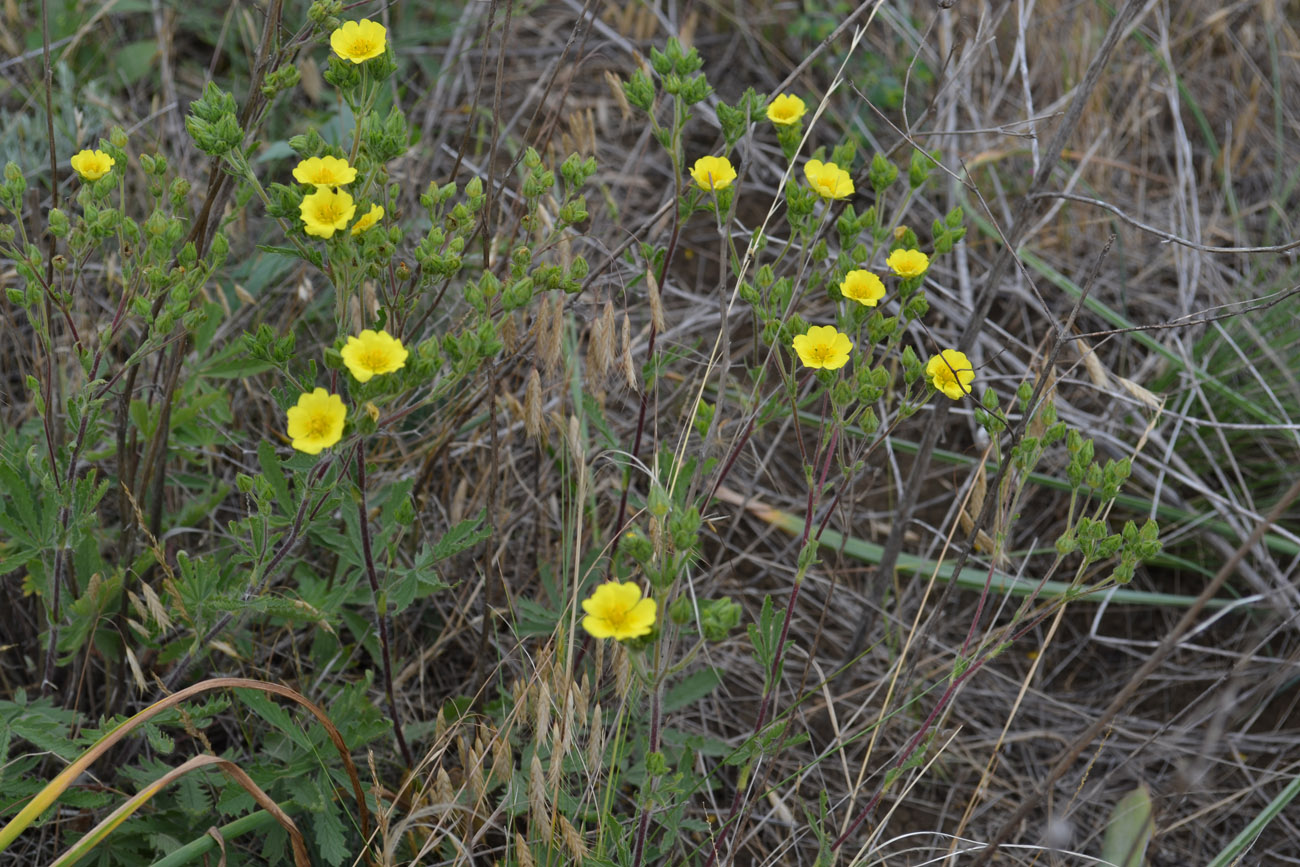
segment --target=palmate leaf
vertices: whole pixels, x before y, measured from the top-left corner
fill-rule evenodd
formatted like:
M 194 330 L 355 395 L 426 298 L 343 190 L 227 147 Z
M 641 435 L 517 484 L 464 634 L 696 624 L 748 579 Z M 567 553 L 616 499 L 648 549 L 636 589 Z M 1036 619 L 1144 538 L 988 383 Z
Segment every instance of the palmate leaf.
M 486 518 L 486 507 L 475 516 L 464 520 L 449 529 L 430 550 L 426 548 L 417 560 L 417 566 L 427 557 L 430 564 L 450 558 L 487 539 L 491 530 L 482 526 Z
M 338 867 L 350 855 L 346 842 L 344 826 L 339 815 L 339 806 L 329 797 L 325 802 L 323 809 L 313 814 L 311 823 L 318 852 L 322 860 L 334 867 Z M 327 779 L 318 779 L 318 787 L 323 791 L 330 791 L 330 785 Z

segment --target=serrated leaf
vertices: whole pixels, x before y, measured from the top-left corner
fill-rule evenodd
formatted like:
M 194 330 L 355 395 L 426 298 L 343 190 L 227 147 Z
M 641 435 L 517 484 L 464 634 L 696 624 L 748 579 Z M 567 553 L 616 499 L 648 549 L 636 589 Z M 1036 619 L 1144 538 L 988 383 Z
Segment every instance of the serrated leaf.
M 481 527 L 486 518 L 486 507 L 475 516 L 464 520 L 448 530 L 434 546 L 430 555 L 433 562 L 438 562 L 456 555 L 487 539 L 490 534 L 490 529 Z
M 385 590 L 390 613 L 397 614 L 409 607 L 416 599 L 422 599 L 442 590 L 449 589 L 450 585 L 442 581 L 435 572 L 414 568 L 405 570 L 394 570 L 388 577 Z
M 161 729 L 152 723 L 145 723 L 142 727 L 144 733 L 151 746 L 160 754 L 168 755 L 175 750 L 175 741 Z
M 209 816 L 212 810 L 212 802 L 208 794 L 205 781 L 198 775 L 188 774 L 175 781 L 175 802 L 180 808 L 191 816 L 196 817 Z
M 312 816 L 312 822 L 317 849 L 322 859 L 327 863 L 337 867 L 346 859 L 349 854 L 345 844 L 344 829 L 336 807 L 333 803 L 328 803 L 324 810 Z
M 285 709 L 260 692 L 241 688 L 238 693 L 242 703 L 260 717 L 286 736 L 297 746 L 304 750 L 310 751 L 314 748 L 311 740 Z

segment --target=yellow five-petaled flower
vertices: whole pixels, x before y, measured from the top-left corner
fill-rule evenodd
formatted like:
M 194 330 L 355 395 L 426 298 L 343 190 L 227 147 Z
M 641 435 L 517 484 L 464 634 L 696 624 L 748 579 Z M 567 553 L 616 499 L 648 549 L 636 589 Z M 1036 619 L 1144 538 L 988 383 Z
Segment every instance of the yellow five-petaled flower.
M 725 157 L 706 156 L 698 159 L 695 163 L 691 171 L 692 176 L 698 185 L 705 190 L 720 191 L 729 187 L 737 175 L 729 160 Z
M 114 158 L 101 150 L 94 150 L 84 149 L 72 157 L 70 161 L 71 166 L 84 181 L 96 181 L 108 174 L 115 164 Z
M 367 19 L 356 21 L 348 21 L 331 33 L 330 41 L 332 49 L 338 56 L 355 64 L 359 64 L 384 53 L 386 46 L 386 29 L 380 24 Z
M 391 373 L 404 367 L 409 354 L 400 341 L 383 330 L 377 331 L 365 329 L 357 337 L 349 336 L 341 354 L 344 363 L 355 378 L 360 382 L 368 382 L 373 376 Z
M 799 121 L 805 113 L 806 109 L 804 101 L 798 96 L 786 94 L 780 94 L 768 106 L 766 114 L 769 121 L 779 126 L 792 125 Z
M 344 159 L 331 156 L 323 157 L 311 157 L 300 161 L 293 171 L 293 177 L 300 183 L 312 185 L 318 189 L 328 187 L 335 187 L 353 183 L 358 171 Z
M 341 439 L 346 415 L 346 409 L 339 395 L 331 394 L 320 386 L 310 393 L 301 394 L 296 405 L 287 409 L 287 431 L 294 449 L 310 454 L 317 454 L 324 449 L 333 446 Z
M 792 344 L 802 363 L 808 368 L 834 370 L 844 366 L 847 362 L 853 345 L 848 336 L 840 332 L 834 326 L 811 326 L 805 334 L 794 336 Z
M 875 307 L 885 295 L 885 287 L 879 277 L 870 271 L 862 270 L 850 270 L 839 286 L 842 295 L 865 306 Z
M 354 200 L 348 193 L 327 187 L 323 187 L 304 197 L 300 206 L 300 212 L 306 234 L 328 239 L 332 237 L 335 232 L 346 228 L 357 210 Z
M 923 251 L 915 250 L 895 249 L 887 258 L 886 263 L 897 275 L 906 279 L 923 275 L 928 268 L 929 258 Z
M 937 390 L 954 400 L 958 399 L 971 392 L 970 386 L 974 379 L 975 375 L 972 365 L 965 354 L 955 349 L 944 349 L 940 354 L 930 358 L 926 365 L 925 374 Z
M 812 158 L 804 166 L 805 175 L 814 192 L 825 199 L 843 199 L 855 193 L 855 186 L 848 172 L 833 163 L 824 163 Z
M 586 614 L 582 621 L 583 628 L 594 637 L 599 639 L 608 638 L 623 640 L 641 637 L 652 631 L 656 618 L 656 601 L 651 597 L 642 598 L 642 590 L 637 584 L 611 581 L 598 586 L 590 597 L 582 601 L 582 607 Z
M 357 235 L 365 231 L 373 226 L 383 217 L 385 212 L 383 207 L 375 203 L 352 227 L 350 231 L 351 235 Z

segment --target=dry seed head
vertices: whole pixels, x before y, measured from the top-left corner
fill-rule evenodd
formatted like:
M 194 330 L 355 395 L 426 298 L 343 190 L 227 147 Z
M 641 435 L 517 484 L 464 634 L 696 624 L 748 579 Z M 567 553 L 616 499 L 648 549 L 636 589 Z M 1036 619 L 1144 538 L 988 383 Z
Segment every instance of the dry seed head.
M 538 685 L 537 696 L 534 708 L 534 739 L 538 746 L 544 745 L 550 728 L 551 720 L 551 696 L 549 686 L 543 681 Z
M 548 816 L 545 776 L 540 759 L 535 751 L 530 763 L 528 797 L 532 821 L 535 827 L 540 828 L 547 826 Z
M 434 740 L 437 744 L 442 742 L 447 729 L 448 724 L 444 715 L 440 713 L 435 716 Z
M 516 860 L 518 867 L 535 867 L 535 863 L 532 857 L 531 853 L 523 836 L 517 831 L 515 832 Z
M 587 856 L 587 848 L 580 834 L 562 813 L 559 817 L 559 824 L 561 837 L 566 848 L 577 863 L 583 863 Z
M 604 378 L 614 359 L 614 343 L 615 337 L 613 307 L 612 302 L 607 301 L 600 315 L 593 320 L 589 334 L 586 362 L 587 382 L 598 386 Z
M 540 439 L 542 431 L 542 395 L 539 371 L 534 367 L 530 372 L 526 383 L 523 410 L 523 417 L 526 435 L 534 439 Z
M 467 767 L 467 782 L 470 794 L 476 804 L 481 803 L 487 792 L 487 782 L 485 778 L 481 759 L 482 753 L 477 750 L 471 753 L 471 762 Z
M 631 352 L 631 328 L 630 317 L 625 313 L 623 318 L 622 337 L 622 352 L 621 357 L 622 369 L 629 388 L 635 393 L 638 389 L 638 385 L 636 371 Z
M 135 592 L 128 590 L 128 599 L 130 603 L 135 610 L 139 618 L 144 621 L 149 621 L 149 613 L 143 601 L 139 598 Z
M 621 82 L 618 77 L 607 69 L 604 74 L 606 82 L 615 101 L 619 108 L 621 118 L 625 123 L 632 115 L 632 109 L 623 90 Z
M 664 314 L 659 284 L 651 269 L 646 271 L 648 296 L 652 323 L 657 332 L 662 333 L 666 330 Z
M 585 451 L 583 448 L 580 433 L 580 426 L 577 417 L 570 415 L 568 422 L 567 436 L 569 448 L 575 462 L 579 464 L 585 464 Z
M 612 661 L 614 669 L 616 694 L 621 698 L 627 695 L 631 684 L 631 673 L 630 658 L 626 650 L 620 643 L 614 648 Z
M 551 729 L 551 743 L 555 745 L 551 752 L 546 780 L 548 791 L 558 791 L 559 784 L 562 771 L 563 760 L 566 754 L 563 744 L 563 737 L 558 722 Z
M 141 694 L 145 693 L 148 689 L 142 670 L 135 655 L 129 646 L 124 645 L 126 650 L 126 658 L 137 688 Z
M 154 620 L 163 630 L 171 629 L 172 622 L 156 591 L 148 583 L 142 583 L 141 588 L 145 602 Z
M 604 737 L 601 706 L 598 702 L 593 710 L 591 725 L 588 733 L 587 750 L 588 775 L 593 776 L 599 773 L 602 767 L 604 744 Z
M 514 765 L 513 753 L 506 737 L 498 736 L 491 741 L 492 757 L 492 764 L 490 775 L 493 781 L 497 783 L 507 782 L 512 776 Z
M 574 721 L 575 703 L 574 694 L 577 685 L 573 685 L 566 692 L 561 724 L 562 734 L 562 751 L 567 752 L 574 727 Z
M 434 803 L 447 804 L 454 802 L 455 797 L 455 793 L 449 776 L 444 768 L 439 767 L 433 788 L 432 795 Z
M 502 341 L 505 353 L 512 355 L 518 345 L 518 329 L 515 315 L 513 311 L 504 316 L 501 322 L 500 331 Z
M 581 683 L 575 686 L 572 694 L 574 699 L 577 719 L 580 724 L 585 724 L 588 714 L 588 696 L 590 692 L 590 681 L 588 673 L 584 671 L 582 678 Z
M 541 329 L 543 333 L 539 340 L 540 357 L 544 368 L 550 375 L 558 369 L 563 355 L 563 333 L 564 327 L 563 298 L 558 295 L 549 304 L 543 303 L 542 307 L 545 312 L 546 327 Z

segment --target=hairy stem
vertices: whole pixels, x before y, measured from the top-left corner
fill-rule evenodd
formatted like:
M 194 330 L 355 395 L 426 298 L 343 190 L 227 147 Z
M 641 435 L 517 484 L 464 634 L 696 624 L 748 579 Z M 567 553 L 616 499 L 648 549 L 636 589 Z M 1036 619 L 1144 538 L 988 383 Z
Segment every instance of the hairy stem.
M 381 645 L 382 663 L 385 690 L 389 713 L 399 748 L 408 769 L 415 768 L 414 759 L 403 733 L 394 697 L 389 632 L 389 618 L 386 608 L 386 602 L 381 593 L 374 562 L 368 522 L 365 471 L 365 453 L 363 444 L 358 444 L 356 463 L 357 481 L 359 490 L 358 515 L 366 572 L 375 603 L 377 626 Z

